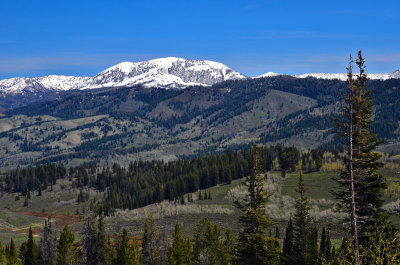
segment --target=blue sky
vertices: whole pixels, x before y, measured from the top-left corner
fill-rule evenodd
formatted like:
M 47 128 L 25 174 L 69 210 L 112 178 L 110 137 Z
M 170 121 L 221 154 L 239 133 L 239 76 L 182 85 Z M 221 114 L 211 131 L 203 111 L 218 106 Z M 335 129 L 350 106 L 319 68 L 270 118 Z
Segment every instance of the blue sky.
M 344 1 L 246 0 L 150 1 L 129 1 L 51 0 L 24 1 L 14 0 L 0 2 L 0 79 L 18 76 L 29 77 L 56 74 L 92 76 L 108 67 L 123 61 L 139 61 L 170 56 L 194 59 L 205 59 L 219 61 L 240 72 L 252 76 L 270 71 L 289 74 L 297 74 L 311 72 L 344 72 L 348 55 L 362 49 L 367 61 L 367 72 L 392 72 L 400 67 L 400 0 L 384 1 Z

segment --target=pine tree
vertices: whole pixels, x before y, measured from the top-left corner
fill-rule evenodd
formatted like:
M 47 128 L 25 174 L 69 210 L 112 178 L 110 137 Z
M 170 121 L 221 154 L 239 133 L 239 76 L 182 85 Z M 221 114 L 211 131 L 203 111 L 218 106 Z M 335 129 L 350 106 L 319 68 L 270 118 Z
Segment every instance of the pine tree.
M 194 259 L 195 264 L 226 265 L 231 264 L 231 257 L 227 248 L 222 239 L 220 229 L 216 226 L 212 225 L 208 218 L 204 218 L 199 221 L 196 227 L 194 233 L 194 245 L 193 249 Z
M 139 248 L 138 242 L 135 240 L 131 241 L 128 236 L 127 230 L 123 229 L 117 248 L 116 254 L 116 258 L 114 264 L 117 265 L 138 265 L 142 264 Z
M 298 190 L 299 196 L 296 200 L 295 209 L 296 211 L 294 217 L 294 242 L 293 248 L 294 248 L 296 264 L 300 265 L 304 265 L 309 264 L 310 256 L 310 240 L 312 229 L 312 219 L 309 213 L 310 208 L 309 204 L 308 199 L 306 195 L 304 180 L 302 173 L 300 173 L 299 178 Z
M 13 239 L 11 237 L 10 244 L 10 245 L 6 247 L 5 254 L 7 262 L 6 265 L 20 265 L 21 263 L 18 258 L 18 252 L 17 252 L 15 244 Z
M 295 253 L 294 252 L 293 239 L 294 241 L 294 230 L 292 221 L 291 216 L 285 231 L 285 237 L 283 242 L 283 246 L 281 258 L 281 264 L 284 265 L 292 265 L 296 264 L 294 258 Z
M 160 249 L 159 242 L 160 244 L 159 236 L 159 232 L 156 225 L 156 220 L 152 214 L 150 214 L 150 216 L 145 220 L 143 240 L 142 243 L 142 252 L 143 264 L 148 265 L 146 264 L 153 265 L 157 265 L 161 263 L 159 252 L 159 247 Z
M 56 260 L 58 265 L 68 265 L 73 264 L 74 259 L 75 261 L 76 250 L 73 244 L 74 242 L 74 236 L 71 230 L 68 226 L 69 225 L 65 225 L 60 235 L 57 248 L 57 256 Z
M 229 228 L 228 227 L 225 233 L 224 243 L 230 256 L 229 260 L 233 260 L 235 249 L 236 239 L 233 234 L 231 229 Z
M 325 247 L 325 256 L 327 260 L 330 260 L 332 257 L 331 252 L 332 244 L 331 246 L 330 232 L 328 229 L 327 232 Z
M 179 225 L 178 222 L 175 226 L 175 228 L 174 232 L 172 236 L 173 237 L 173 241 L 171 245 L 169 246 L 167 256 L 167 264 L 170 265 L 192 265 L 194 264 L 193 259 L 193 249 L 192 244 L 190 240 L 185 238 L 182 236 L 182 232 Z
M 319 259 L 318 252 L 318 228 L 315 226 L 314 226 L 311 231 L 310 236 L 308 250 L 309 255 L 308 262 L 309 265 L 318 264 Z
M 105 255 L 106 257 L 105 264 L 108 265 L 113 265 L 115 257 L 114 252 L 114 248 L 110 237 L 108 237 L 106 245 Z
M 360 239 L 365 241 L 366 232 L 375 225 L 382 226 L 385 222 L 387 217 L 382 207 L 383 202 L 382 197 L 382 191 L 386 186 L 382 176 L 376 171 L 384 165 L 378 161 L 381 156 L 373 151 L 379 143 L 376 135 L 371 133 L 369 128 L 372 122 L 372 110 L 373 104 L 370 95 L 371 91 L 365 90 L 366 86 L 367 77 L 365 73 L 365 61 L 360 50 L 359 50 L 356 62 L 359 72 L 356 80 L 354 80 L 353 71 L 353 61 L 350 55 L 348 71 L 348 93 L 344 99 L 345 105 L 342 120 L 336 120 L 336 124 L 338 128 L 339 134 L 344 140 L 346 145 L 346 158 L 345 162 L 346 168 L 341 174 L 338 180 L 341 188 L 334 193 L 339 202 L 338 207 L 349 214 L 350 224 L 350 231 L 352 246 L 352 250 L 354 258 L 353 262 L 358 265 L 360 258 L 359 247 Z
M 40 254 L 39 260 L 40 260 L 39 264 L 45 265 L 50 264 L 56 259 L 56 246 L 57 248 L 56 236 L 55 232 L 52 226 L 50 218 L 47 218 L 49 219 L 45 221 L 45 226 L 44 226 L 42 239 L 41 239 L 39 244 Z
M 251 174 L 247 176 L 244 184 L 247 188 L 248 194 L 243 203 L 236 201 L 236 205 L 243 211 L 243 215 L 240 217 L 239 221 L 242 226 L 242 230 L 239 234 L 237 249 L 237 254 L 236 258 L 238 263 L 243 264 L 275 264 L 279 256 L 279 250 L 275 249 L 270 249 L 271 241 L 276 241 L 276 239 L 267 236 L 267 229 L 273 225 L 273 220 L 268 217 L 265 210 L 265 205 L 270 195 L 272 194 L 264 191 L 264 176 L 261 175 L 262 173 L 261 165 L 258 148 L 255 143 L 252 152 L 253 164 Z
M 36 265 L 37 263 L 37 246 L 33 238 L 33 235 L 31 227 L 30 226 L 29 231 L 28 240 L 26 246 L 26 251 L 24 257 L 24 265 Z

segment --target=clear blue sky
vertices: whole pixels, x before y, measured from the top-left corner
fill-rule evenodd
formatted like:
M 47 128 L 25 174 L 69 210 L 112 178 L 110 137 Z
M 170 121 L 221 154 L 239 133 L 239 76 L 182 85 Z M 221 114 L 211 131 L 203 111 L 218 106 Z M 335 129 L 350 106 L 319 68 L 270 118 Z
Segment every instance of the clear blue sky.
M 270 71 L 289 74 L 313 72 L 344 72 L 348 55 L 362 49 L 367 60 L 367 72 L 392 72 L 400 67 L 400 0 L 331 1 L 283 0 L 221 0 L 175 1 L 171 0 L 157 1 L 128 1 L 52 0 L 22 1 L 0 1 L 0 79 L 18 76 L 32 77 L 50 74 L 81 75 L 91 76 L 108 67 L 123 61 L 138 61 L 170 56 L 194 59 L 206 59 L 219 61 L 240 72 L 252 76 Z

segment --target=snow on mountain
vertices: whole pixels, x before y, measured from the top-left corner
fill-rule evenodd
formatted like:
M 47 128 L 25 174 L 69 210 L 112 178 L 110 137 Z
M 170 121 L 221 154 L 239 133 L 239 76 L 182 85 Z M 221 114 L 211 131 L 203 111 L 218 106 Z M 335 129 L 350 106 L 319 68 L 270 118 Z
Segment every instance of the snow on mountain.
M 212 85 L 219 82 L 234 79 L 242 79 L 247 77 L 235 71 L 220 63 L 210 61 L 188 60 L 180 58 L 168 57 L 138 63 L 126 62 L 111 67 L 100 73 L 94 77 L 94 85 L 98 87 L 136 85 L 140 84 L 148 86 L 159 86 L 169 88 L 180 88 L 192 85 Z
M 233 70 L 221 63 L 211 61 L 193 60 L 171 57 L 141 62 L 124 62 L 111 67 L 101 72 L 93 77 L 86 77 L 64 76 L 51 75 L 43 77 L 33 78 L 15 78 L 0 80 L 0 93 L 9 93 L 18 94 L 26 92 L 45 92 L 46 90 L 59 91 L 63 91 L 75 89 L 89 89 L 105 87 L 114 87 L 140 85 L 155 87 L 172 88 L 182 88 L 193 85 L 209 86 L 219 82 L 235 79 L 243 79 L 247 77 Z
M 346 81 L 347 79 L 347 74 L 345 73 L 308 73 L 310 74 L 294 75 L 294 77 L 300 78 L 304 78 L 311 77 L 323 79 L 337 79 L 342 81 Z M 376 74 L 372 73 L 373 74 L 367 74 L 368 78 L 372 80 L 386 80 L 392 78 L 400 78 L 400 72 L 399 70 L 391 74 L 387 73 Z
M 12 93 L 17 94 L 27 92 L 44 92 L 48 90 L 53 90 L 58 91 L 74 89 L 81 89 L 87 84 L 90 79 L 89 77 L 60 76 L 54 75 L 50 75 L 42 77 L 34 78 L 15 78 L 0 80 L 0 92 L 6 93 Z
M 273 77 L 275 76 L 284 75 L 282 74 L 281 74 L 273 72 L 267 72 L 267 73 L 257 76 L 253 77 L 254 79 L 259 78 Z
M 390 78 L 395 78 L 400 79 L 400 70 L 398 70 L 394 72 L 390 75 Z

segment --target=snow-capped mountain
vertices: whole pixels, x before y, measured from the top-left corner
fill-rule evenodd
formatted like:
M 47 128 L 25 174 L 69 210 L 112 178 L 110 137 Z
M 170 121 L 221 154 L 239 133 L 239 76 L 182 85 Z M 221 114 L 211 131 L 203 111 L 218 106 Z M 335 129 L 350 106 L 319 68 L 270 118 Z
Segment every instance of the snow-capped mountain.
M 247 77 L 229 68 L 221 63 L 210 61 L 188 60 L 180 58 L 168 57 L 142 62 L 135 63 L 129 62 L 124 62 L 107 69 L 94 77 L 94 84 L 102 87 L 115 86 L 137 85 L 139 84 L 149 86 L 180 88 L 192 85 L 212 85 L 219 82 L 234 79 L 243 79 Z
M 167 57 L 141 62 L 124 62 L 111 67 L 92 77 L 59 76 L 53 75 L 35 78 L 15 78 L 0 80 L 0 93 L 11 94 L 18 94 L 28 92 L 63 91 L 75 89 L 88 89 L 106 87 L 114 87 L 138 85 L 142 85 L 151 87 L 174 88 L 183 88 L 192 85 L 196 85 L 209 86 L 219 82 L 235 79 L 243 79 L 247 77 L 233 70 L 221 63 L 203 60 L 190 60 L 172 57 Z
M 80 89 L 84 88 L 87 83 L 92 79 L 89 77 L 62 76 L 52 75 L 48 76 L 41 77 L 35 78 L 15 78 L 0 80 L 0 93 L 13 93 L 36 92 L 45 92 L 49 90 L 58 91 L 62 91 L 74 89 Z
M 296 75 L 293 77 L 302 78 L 313 77 L 317 78 L 326 79 L 337 79 L 342 81 L 346 81 L 347 79 L 347 74 L 345 73 L 310 73 L 308 74 Z M 369 74 L 366 76 L 372 80 L 385 80 L 393 78 L 400 78 L 400 70 L 397 70 L 391 74 L 389 73 L 373 74 L 375 73 Z
M 347 74 L 345 73 L 306 73 L 308 74 L 294 75 L 291 76 L 298 78 L 303 78 L 312 77 L 322 79 L 337 79 L 342 81 L 346 81 L 347 79 Z M 389 73 L 377 73 L 367 74 L 368 77 L 372 80 L 385 80 L 393 78 L 396 79 L 400 79 L 400 70 L 397 70 L 391 74 Z M 268 72 L 266 73 L 252 78 L 261 78 L 272 77 L 281 75 L 285 75 L 272 72 Z
M 281 75 L 284 75 L 282 74 L 281 74 L 273 72 L 267 72 L 267 73 L 253 77 L 254 79 L 259 78 L 273 77 Z

